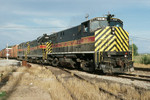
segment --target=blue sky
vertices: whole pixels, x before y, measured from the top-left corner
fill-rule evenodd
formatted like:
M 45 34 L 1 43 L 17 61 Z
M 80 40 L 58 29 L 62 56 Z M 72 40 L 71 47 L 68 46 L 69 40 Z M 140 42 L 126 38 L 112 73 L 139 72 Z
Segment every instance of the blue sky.
M 150 1 L 148 0 L 73 0 L 19 0 L 0 0 L 0 49 L 1 49 L 5 48 L 7 43 L 10 45 L 18 44 L 25 41 L 30 40 L 32 40 L 45 33 L 50 34 L 53 32 L 55 32 L 74 26 L 78 25 L 82 22 L 85 21 L 85 16 L 88 12 L 89 18 L 100 17 L 105 15 L 109 12 L 116 15 L 114 16 L 124 21 L 124 29 L 128 31 L 134 43 L 138 46 L 139 52 L 140 53 L 150 53 L 150 20 L 149 22 L 150 14 Z

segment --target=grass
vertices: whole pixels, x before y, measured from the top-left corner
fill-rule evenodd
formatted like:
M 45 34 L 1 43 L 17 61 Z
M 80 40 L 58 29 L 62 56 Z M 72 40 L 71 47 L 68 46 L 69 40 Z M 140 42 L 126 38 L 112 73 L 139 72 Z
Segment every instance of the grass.
M 134 62 L 137 63 L 141 63 L 141 59 L 144 57 L 150 58 L 150 54 L 146 55 L 142 55 L 134 56 Z M 149 58 L 149 60 L 150 60 L 150 59 Z
M 74 94 L 74 95 L 77 99 L 78 100 L 116 100 L 115 98 L 109 95 L 99 91 L 99 88 L 95 85 L 93 85 L 85 81 L 80 81 L 82 80 L 72 78 L 70 79 L 64 80 L 60 75 L 59 79 L 63 81 L 61 82 L 66 85 L 64 86 L 67 87 L 72 94 Z
M 70 95 L 67 92 L 62 85 L 62 84 L 59 83 L 50 71 L 43 67 L 35 66 L 34 67 L 30 67 L 32 68 L 26 70 L 26 72 L 23 76 L 23 78 L 21 78 L 21 80 L 20 84 L 25 85 L 31 85 L 31 84 L 36 86 L 42 89 L 47 91 L 52 96 L 50 97 L 54 100 L 72 100 Z
M 150 68 L 150 55 L 137 55 L 139 56 L 135 56 L 134 59 L 134 66 L 136 67 L 149 68 Z
M 30 68 L 23 67 L 19 67 L 10 77 L 8 82 L 5 86 L 1 88 L 1 91 L 5 91 L 8 93 L 10 93 L 10 91 L 16 90 L 18 86 L 35 86 L 45 91 L 47 91 L 53 100 L 72 100 L 71 94 L 72 94 L 79 100 L 105 100 L 109 98 L 109 100 L 115 100 L 115 98 L 110 96 L 103 93 L 100 93 L 98 87 L 92 85 L 84 81 L 82 81 L 75 79 L 70 79 L 67 81 L 63 80 L 63 78 L 61 78 L 66 76 L 63 74 L 59 76 L 60 80 L 62 80 L 62 83 L 60 82 L 56 79 L 56 78 L 52 73 L 51 71 L 43 67 L 40 67 L 35 65 Z M 65 84 L 65 88 L 63 85 L 63 82 Z M 23 94 L 26 95 L 27 97 L 27 94 Z
M 140 63 L 144 64 L 148 65 L 146 64 L 150 64 L 150 55 L 145 55 L 141 57 L 140 62 Z
M 16 87 L 21 87 L 21 85 L 23 89 L 25 86 L 30 87 L 34 86 L 38 88 L 39 89 L 46 91 L 50 96 L 52 100 L 72 100 L 72 95 L 71 97 L 70 93 L 74 95 L 78 100 L 113 100 L 117 99 L 105 93 L 99 91 L 99 87 L 100 87 L 117 95 L 119 95 L 130 100 L 146 100 L 150 99 L 150 91 L 146 90 L 138 89 L 132 86 L 122 84 L 106 81 L 101 81 L 92 85 L 85 81 L 82 81 L 78 79 L 73 78 L 69 78 L 66 81 L 64 77 L 68 77 L 64 74 L 62 74 L 57 78 L 62 81 L 60 82 L 55 78 L 57 77 L 53 75 L 52 72 L 44 67 L 41 67 L 37 65 L 32 65 L 32 67 L 31 68 L 21 67 L 15 68 L 18 69 L 14 72 L 12 74 L 9 78 L 9 80 L 6 85 L 1 88 L 0 91 L 1 92 L 6 91 L 7 94 L 14 92 L 16 92 L 18 88 Z M 1 71 L 7 75 L 9 73 L 13 71 L 15 67 L 9 67 L 0 67 L 0 73 Z M 37 92 L 32 90 L 30 95 L 27 95 L 27 93 L 20 91 L 21 93 L 19 94 L 23 93 L 20 98 L 31 96 L 32 93 Z M 10 97 L 11 99 L 11 94 Z M 64 86 L 65 84 L 65 88 Z
M 150 64 L 147 65 L 138 63 L 134 63 L 134 67 L 143 68 L 150 68 Z
M 0 83 L 2 80 L 3 79 L 13 72 L 17 67 L 7 66 L 0 66 Z
M 121 95 L 120 96 L 129 100 L 149 100 L 150 98 L 150 94 L 149 96 L 150 92 L 149 90 L 141 89 L 136 88 L 136 87 L 123 84 L 122 84 L 111 82 L 102 81 L 98 83 L 95 83 L 100 87 L 117 95 Z

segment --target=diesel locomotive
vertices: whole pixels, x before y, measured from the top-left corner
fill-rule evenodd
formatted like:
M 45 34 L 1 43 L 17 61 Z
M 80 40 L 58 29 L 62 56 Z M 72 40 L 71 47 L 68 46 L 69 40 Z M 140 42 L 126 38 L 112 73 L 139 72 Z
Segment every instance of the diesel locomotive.
M 102 70 L 105 73 L 120 73 L 133 70 L 132 52 L 129 49 L 129 34 L 123 27 L 123 23 L 120 19 L 114 18 L 113 19 L 113 15 L 109 14 L 108 13 L 107 17 L 97 17 L 86 21 L 77 26 L 64 30 L 54 33 L 50 35 L 45 34 L 42 36 L 32 41 L 25 42 L 18 45 L 18 56 L 17 58 L 21 60 L 26 60 L 30 62 L 47 63 L 52 65 L 53 66 L 58 66 L 58 65 L 76 68 L 80 68 L 86 71 Z

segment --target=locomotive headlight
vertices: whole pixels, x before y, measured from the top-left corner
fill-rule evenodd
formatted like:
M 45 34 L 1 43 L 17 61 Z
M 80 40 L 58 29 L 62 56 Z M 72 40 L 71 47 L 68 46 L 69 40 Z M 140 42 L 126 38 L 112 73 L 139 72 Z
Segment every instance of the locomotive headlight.
M 112 31 L 115 31 L 115 27 L 112 27 Z
M 128 53 L 126 52 L 124 56 L 125 57 L 127 57 Z
M 45 39 L 49 39 L 49 37 L 45 37 Z
M 127 57 L 127 55 L 124 55 L 124 57 Z
M 115 32 L 115 27 L 112 27 L 111 30 L 113 32 L 111 32 L 114 36 Z
M 112 34 L 114 35 L 115 33 L 113 30 Z

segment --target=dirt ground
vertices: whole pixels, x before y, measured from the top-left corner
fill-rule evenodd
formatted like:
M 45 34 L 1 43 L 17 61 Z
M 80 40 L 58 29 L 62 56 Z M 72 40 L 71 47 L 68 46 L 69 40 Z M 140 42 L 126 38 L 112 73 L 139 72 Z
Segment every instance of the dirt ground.
M 116 94 L 117 96 L 118 92 L 116 91 L 122 91 L 129 96 L 132 96 L 128 94 L 134 93 L 132 92 L 128 92 L 128 87 L 124 89 L 118 84 L 111 83 L 107 84 L 106 82 L 95 83 L 97 84 L 94 86 L 84 81 L 80 81 L 60 73 L 60 75 L 56 76 L 52 73 L 52 70 L 47 69 L 47 68 L 36 65 L 33 64 L 30 68 L 25 67 L 11 66 L 0 66 L 0 100 L 116 100 L 116 98 L 105 93 L 99 91 L 99 87 L 101 87 L 110 90 Z M 144 92 L 145 98 L 143 95 L 144 100 L 148 100 L 150 97 L 146 97 L 150 92 Z M 136 100 L 136 98 L 140 100 L 141 97 L 137 97 L 141 94 L 136 94 L 139 95 L 129 99 L 134 99 Z M 67 82 L 66 80 L 67 77 Z
M 0 69 L 1 74 L 3 74 L 2 77 L 0 88 L 0 96 L 1 100 L 45 100 L 74 100 L 74 97 L 70 94 L 72 93 L 68 92 L 71 91 L 76 98 L 78 100 L 107 100 L 107 95 L 104 96 L 104 94 L 99 92 L 98 88 L 95 87 L 86 83 L 87 82 L 81 82 L 76 80 L 72 80 L 72 78 L 66 85 L 66 87 L 64 87 L 62 83 L 57 80 L 50 70 L 48 70 L 44 67 L 40 67 L 35 65 L 30 68 L 22 67 L 16 67 L 12 66 L 2 67 Z M 109 96 L 110 100 L 115 100 L 115 98 L 110 98 Z M 67 87 L 68 89 L 65 88 Z
M 22 67 L 18 67 L 20 68 L 16 67 L 8 66 L 4 68 L 2 67 L 0 68 L 1 70 L 0 72 L 3 74 L 0 87 L 1 87 L 0 92 L 1 90 L 0 94 L 0 98 L 3 100 L 34 100 L 32 99 L 41 100 L 51 100 L 51 96 L 49 94 L 49 92 L 48 92 L 43 89 L 38 87 L 39 86 L 34 85 L 35 83 L 31 82 L 35 80 L 36 76 L 35 77 L 28 72 L 28 68 Z M 9 78 L 6 78 L 7 77 Z

